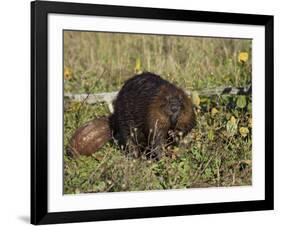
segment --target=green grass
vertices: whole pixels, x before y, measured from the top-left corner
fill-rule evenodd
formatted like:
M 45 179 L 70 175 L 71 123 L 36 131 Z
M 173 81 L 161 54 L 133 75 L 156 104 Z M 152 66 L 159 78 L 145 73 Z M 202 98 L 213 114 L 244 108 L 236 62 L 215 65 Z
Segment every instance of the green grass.
M 252 173 L 252 147 L 251 124 L 252 115 L 251 104 L 251 97 L 225 96 L 200 96 L 200 105 L 196 107 L 197 124 L 193 131 L 175 147 L 169 150 L 169 157 L 164 157 L 159 161 L 151 161 L 143 159 L 135 159 L 125 156 L 113 142 L 109 142 L 92 156 L 73 158 L 64 155 L 64 194 L 95 192 L 107 192 L 172 189 L 198 187 L 251 185 Z M 184 89 L 193 90 L 206 89 L 219 86 L 245 86 L 251 84 L 251 41 L 238 39 L 198 38 L 190 37 L 117 34 L 88 32 L 64 32 L 65 92 L 78 93 L 93 93 L 115 91 L 119 90 L 126 79 L 132 76 L 137 70 L 144 70 L 156 73 Z M 66 147 L 71 136 L 77 128 L 93 118 L 110 114 L 107 106 L 101 103 L 93 105 L 72 102 L 65 104 L 64 117 L 64 143 Z M 247 52 L 250 59 L 243 64 L 238 61 L 239 52 Z M 248 129 L 250 133 L 244 133 L 240 128 Z

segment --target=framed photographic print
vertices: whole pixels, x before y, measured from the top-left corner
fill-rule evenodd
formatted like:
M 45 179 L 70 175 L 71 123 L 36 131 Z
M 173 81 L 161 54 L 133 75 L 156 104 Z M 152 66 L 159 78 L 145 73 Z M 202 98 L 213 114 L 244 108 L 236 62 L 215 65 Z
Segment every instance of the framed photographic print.
M 118 6 L 36 1 L 31 4 L 31 224 L 41 224 L 155 217 L 246 211 L 273 210 L 273 16 Z

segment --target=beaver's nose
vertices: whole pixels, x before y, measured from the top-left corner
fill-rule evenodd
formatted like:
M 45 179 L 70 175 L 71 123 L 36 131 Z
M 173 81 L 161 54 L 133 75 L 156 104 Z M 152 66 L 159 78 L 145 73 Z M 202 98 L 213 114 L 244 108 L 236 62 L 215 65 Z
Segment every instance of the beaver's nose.
M 179 107 L 175 105 L 172 105 L 171 107 L 171 111 L 174 113 L 178 111 Z

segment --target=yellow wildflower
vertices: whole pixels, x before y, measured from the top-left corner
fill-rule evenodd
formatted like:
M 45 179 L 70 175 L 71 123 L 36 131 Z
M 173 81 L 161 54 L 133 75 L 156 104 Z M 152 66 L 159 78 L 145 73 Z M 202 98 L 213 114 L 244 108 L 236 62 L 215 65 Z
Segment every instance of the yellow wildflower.
M 233 116 L 231 116 L 230 121 L 232 124 L 236 124 L 236 118 Z
M 142 73 L 141 66 L 141 62 L 140 58 L 138 58 L 136 59 L 135 68 L 135 73 L 137 74 L 141 74 Z
M 240 127 L 239 131 L 242 137 L 246 137 L 248 135 L 249 131 L 250 130 L 246 127 Z
M 211 113 L 212 117 L 219 112 L 216 108 L 212 108 Z
M 67 67 L 65 67 L 64 70 L 64 79 L 68 80 L 72 78 L 73 72 L 71 68 Z
M 238 56 L 238 60 L 240 63 L 244 63 L 248 61 L 249 56 L 247 52 L 240 52 Z

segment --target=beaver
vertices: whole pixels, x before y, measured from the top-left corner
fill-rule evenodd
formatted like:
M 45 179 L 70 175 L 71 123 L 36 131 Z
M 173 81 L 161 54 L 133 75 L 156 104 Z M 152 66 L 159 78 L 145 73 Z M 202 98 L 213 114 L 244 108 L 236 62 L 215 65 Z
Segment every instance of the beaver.
M 125 83 L 118 94 L 113 106 L 114 108 L 113 114 L 109 118 L 109 126 L 115 139 L 120 147 L 128 153 L 132 153 L 136 158 L 143 154 L 148 158 L 159 159 L 163 156 L 163 147 L 176 141 L 175 137 L 182 137 L 188 134 L 195 125 L 196 119 L 191 100 L 184 91 L 166 80 L 163 79 L 158 75 L 148 72 L 144 72 L 129 79 Z

